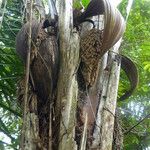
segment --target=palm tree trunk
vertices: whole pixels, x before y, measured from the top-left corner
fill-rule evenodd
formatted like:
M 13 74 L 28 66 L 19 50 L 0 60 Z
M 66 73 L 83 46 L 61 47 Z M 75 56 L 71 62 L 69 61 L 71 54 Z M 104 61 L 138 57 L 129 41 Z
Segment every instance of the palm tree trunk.
M 94 85 L 94 86 L 84 93 L 84 101 L 86 104 L 82 103 L 81 94 L 77 80 L 78 68 L 80 64 L 80 36 L 73 25 L 73 4 L 72 0 L 57 0 L 56 3 L 59 19 L 58 25 L 59 37 L 59 46 L 55 49 L 59 48 L 60 55 L 59 59 L 59 70 L 57 86 L 56 90 L 52 91 L 49 95 L 52 95 L 49 100 L 44 103 L 36 94 L 31 93 L 32 89 L 29 88 L 26 102 L 24 106 L 25 108 L 23 127 L 21 148 L 22 150 L 27 149 L 48 149 L 65 150 L 78 149 L 82 150 L 91 149 L 112 150 L 114 125 L 114 121 L 117 99 L 117 94 L 119 81 L 120 69 L 120 60 L 116 55 L 119 51 L 120 41 L 112 48 L 112 52 L 106 53 L 104 57 L 100 61 L 98 67 L 98 76 Z M 110 44 L 105 36 L 106 42 L 103 47 L 104 50 L 117 41 L 117 37 L 110 39 Z M 43 10 L 39 9 L 40 14 L 43 16 Z M 124 29 L 120 29 L 122 30 L 117 34 L 121 35 Z M 109 28 L 109 22 L 112 25 L 108 20 L 106 27 Z M 82 126 L 81 131 L 77 131 L 80 126 Z M 41 80 L 46 77 L 43 73 Z M 102 29 L 104 24 L 98 26 Z M 104 31 L 111 35 L 106 29 Z M 102 17 L 103 21 L 107 18 Z M 51 44 L 56 46 L 58 45 L 53 43 Z M 36 7 L 41 4 L 37 3 Z M 84 106 L 79 108 L 80 105 Z M 120 13 L 117 17 L 120 17 Z M 50 80 L 51 83 L 54 80 Z M 115 30 L 115 25 L 113 24 Z

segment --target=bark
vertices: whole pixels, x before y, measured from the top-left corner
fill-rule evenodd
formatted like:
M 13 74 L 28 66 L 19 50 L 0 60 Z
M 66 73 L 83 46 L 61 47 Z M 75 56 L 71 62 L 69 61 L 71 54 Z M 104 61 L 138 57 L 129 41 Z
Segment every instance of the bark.
M 115 59 L 115 54 L 119 52 L 119 47 L 121 43 L 121 41 L 117 43 L 112 49 L 113 52 L 110 52 L 108 56 L 108 54 L 105 54 L 105 55 L 100 63 L 99 75 L 99 79 L 97 82 L 97 86 L 95 87 L 100 94 L 98 105 L 97 115 L 96 120 L 95 126 L 93 134 L 93 140 L 91 148 L 92 149 L 110 150 L 112 149 L 113 137 L 114 125 L 115 109 L 116 111 L 117 94 L 119 81 L 120 69 L 120 59 L 116 58 Z
M 117 95 L 118 85 L 119 79 L 120 63 L 119 59 L 115 58 L 115 57 L 114 53 L 110 53 L 108 58 L 108 54 L 106 54 L 100 62 L 99 65 L 99 74 L 97 80 L 95 84 L 92 88 L 90 88 L 88 92 L 88 96 L 81 94 L 78 104 L 80 108 L 78 111 L 80 110 L 80 117 L 84 125 L 80 134 L 82 134 L 82 139 L 81 144 L 79 141 L 80 147 L 80 149 L 112 149 L 113 135 L 114 118 L 115 114 Z M 85 142 L 86 140 L 86 147 L 83 148 L 82 144 L 83 138 Z M 99 28 L 103 29 L 104 24 L 99 24 Z M 118 52 L 117 51 L 119 47 L 114 51 Z M 84 101 L 84 103 L 83 103 L 79 101 Z M 89 123 L 86 123 L 86 119 L 87 121 Z M 103 20 L 103 16 L 101 19 Z M 85 129 L 87 130 L 85 133 Z
M 24 101 L 23 108 L 24 106 L 23 124 L 22 135 L 21 140 L 21 144 L 20 149 L 25 150 L 25 149 L 30 150 L 35 150 L 44 147 L 46 147 L 44 143 L 40 137 L 39 121 L 40 121 L 39 117 L 37 112 L 39 111 L 38 108 L 39 98 L 35 95 L 31 89 L 31 86 L 29 86 L 29 74 L 31 73 L 30 70 L 30 64 L 32 60 L 30 56 L 32 56 L 31 53 L 31 39 L 32 35 L 31 35 L 33 31 L 32 30 L 32 15 L 33 11 L 32 10 L 33 1 L 31 1 L 27 3 L 27 7 L 26 9 L 28 10 L 27 13 L 28 18 L 27 19 L 29 22 L 27 39 L 24 40 L 27 42 L 27 46 L 23 45 L 21 46 L 24 47 L 26 50 L 26 69 L 26 73 L 24 85 L 25 85 L 23 90 L 25 92 L 24 97 Z M 25 36 L 23 32 L 21 34 Z
M 113 137 L 114 125 L 114 119 L 116 107 L 117 97 L 118 86 L 119 82 L 120 68 L 120 63 L 118 66 L 118 62 L 117 60 L 113 60 L 112 67 L 111 65 L 110 75 L 108 76 L 108 80 L 107 91 L 106 95 L 102 95 L 102 97 L 105 97 L 105 100 L 103 99 L 105 101 L 104 104 L 102 116 L 101 136 L 101 142 L 100 149 L 105 150 L 111 150 L 112 148 Z M 111 59 L 110 60 L 111 62 Z
M 30 65 L 34 58 L 31 57 L 33 56 L 31 53 L 35 52 L 31 46 L 31 42 L 35 42 L 35 39 L 31 39 L 31 38 L 35 38 L 35 36 L 39 33 L 34 33 L 37 29 L 37 32 L 38 32 L 38 25 L 36 22 L 36 26 L 32 21 L 33 17 L 35 20 L 37 19 L 32 16 L 34 16 L 35 12 L 35 9 L 33 10 L 32 11 L 33 5 L 32 1 L 25 3 L 26 9 L 26 15 L 28 23 L 24 26 L 18 35 L 17 44 L 17 48 L 19 51 L 22 58 L 26 64 L 26 75 L 25 80 L 23 79 L 20 83 L 18 93 L 19 93 L 18 101 L 19 99 L 21 104 L 22 102 L 22 106 L 24 110 L 23 121 L 23 125 L 21 138 L 20 149 L 23 150 L 27 149 L 28 150 L 47 149 L 48 147 L 48 140 L 47 131 L 48 127 L 46 125 L 45 127 L 46 135 L 43 129 L 41 127 L 41 121 L 43 121 L 43 125 L 45 120 L 45 115 L 42 119 L 44 120 L 41 120 L 41 116 L 42 116 L 40 112 L 44 111 L 43 108 L 44 108 L 40 103 L 40 98 L 33 92 L 33 88 L 31 84 L 31 70 L 33 71 L 35 68 L 35 72 L 38 71 L 34 65 L 34 69 L 32 65 L 30 68 Z M 33 75 L 35 81 L 39 79 L 40 78 L 36 76 L 36 74 Z M 40 60 L 38 55 L 38 59 L 34 60 L 37 62 L 37 66 L 39 65 L 40 68 L 40 63 L 38 63 L 38 60 Z M 30 84 L 29 81 L 29 73 L 30 75 Z M 36 73 L 39 75 L 39 72 Z M 49 113 L 49 111 L 45 112 Z M 46 136 L 46 141 L 45 139 Z
M 60 66 L 58 84 L 57 98 L 55 111 L 56 119 L 56 124 L 58 124 L 58 130 L 59 132 L 57 134 L 59 138 L 59 149 L 63 150 L 70 149 L 76 149 L 76 145 L 74 140 L 75 130 L 76 112 L 77 94 L 77 90 L 76 73 L 79 61 L 79 39 L 78 35 L 74 29 L 73 31 L 73 27 L 72 4 L 72 0 L 59 0 L 57 1 L 57 5 L 59 16 L 59 35 L 60 41 L 59 39 L 60 45 Z
M 93 149 L 110 150 L 112 149 L 114 125 L 114 119 L 116 106 L 118 86 L 119 81 L 120 65 L 119 59 L 115 55 L 118 51 L 120 43 L 117 43 L 109 54 L 107 52 L 105 55 L 100 61 L 98 65 L 98 72 L 99 74 L 93 87 L 89 89 L 88 94 L 86 93 L 82 94 L 78 89 L 77 76 L 76 78 L 78 67 L 80 62 L 79 59 L 80 41 L 78 32 L 73 27 L 72 5 L 72 0 L 57 0 L 57 8 L 59 19 L 58 25 L 59 31 L 59 40 L 60 62 L 57 87 L 56 90 L 50 90 L 49 80 L 52 82 L 48 75 L 41 74 L 46 71 L 42 69 L 43 67 L 41 62 L 41 68 L 37 66 L 34 72 L 39 71 L 40 77 L 35 74 L 33 78 L 42 82 L 45 82 L 44 85 L 48 86 L 48 90 L 44 96 L 46 95 L 45 102 L 49 94 L 52 95 L 51 100 L 44 103 L 39 98 L 43 99 L 39 95 L 43 88 L 39 90 L 37 95 L 33 94 L 31 89 L 29 88 L 27 99 L 25 105 L 24 122 L 22 146 L 22 150 L 25 149 L 57 149 L 62 150 L 79 149 L 83 150 L 88 149 Z M 102 55 L 106 52 L 107 48 L 111 46 L 106 44 L 108 40 L 111 45 L 115 43 L 118 37 L 115 31 L 118 28 L 113 24 L 115 27 L 113 36 L 116 36 L 114 43 L 113 39 L 109 40 L 112 36 L 110 31 L 108 31 L 110 37 L 105 36 L 106 41 Z M 36 7 L 41 5 L 38 0 L 35 8 L 42 14 L 40 19 L 43 19 L 44 10 Z M 82 126 L 79 137 L 76 127 L 80 122 Z M 104 27 L 104 23 L 98 25 L 102 30 Z M 82 35 L 87 32 L 87 28 L 83 31 Z M 82 103 L 82 96 L 86 104 Z M 118 33 L 121 35 L 123 30 Z M 104 17 L 102 17 L 102 22 L 104 21 Z M 111 24 L 109 21 L 107 27 Z M 104 33 L 108 33 L 106 29 Z M 40 75 L 40 70 L 43 70 Z

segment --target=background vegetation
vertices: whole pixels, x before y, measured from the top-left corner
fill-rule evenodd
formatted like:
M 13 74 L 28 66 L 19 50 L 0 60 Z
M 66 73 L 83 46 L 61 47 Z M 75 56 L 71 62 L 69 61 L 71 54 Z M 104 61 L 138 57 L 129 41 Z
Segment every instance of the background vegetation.
M 141 150 L 150 149 L 150 94 L 150 25 L 149 27 L 150 19 L 150 1 L 148 0 L 136 0 L 133 4 L 131 12 L 127 22 L 127 26 L 122 45 L 121 50 L 125 55 L 130 57 L 136 64 L 138 68 L 139 74 L 139 84 L 137 89 L 132 97 L 131 97 L 127 100 L 123 102 L 118 103 L 119 108 L 121 109 L 123 122 L 123 127 L 125 131 L 124 132 L 128 131 L 131 127 L 135 125 L 140 121 L 142 121 L 141 123 L 128 133 L 124 135 L 124 149 L 128 150 L 132 149 L 137 150 Z M 120 88 L 119 92 L 124 90 L 122 89 L 126 88 L 122 85 L 127 85 L 125 78 L 122 78 L 125 76 L 121 76 L 121 81 Z M 125 16 L 125 6 L 127 2 L 128 1 L 123 1 L 120 6 L 120 9 Z
M 118 102 L 118 110 L 121 115 L 122 122 L 122 126 L 124 133 L 124 149 L 127 150 L 145 150 L 150 148 L 150 83 L 150 24 L 150 0 L 136 0 L 133 5 L 132 10 L 127 23 L 127 28 L 125 34 L 123 38 L 123 42 L 121 48 L 122 53 L 131 58 L 136 64 L 138 68 L 140 80 L 139 81 L 139 85 L 136 91 L 133 96 L 126 100 L 122 102 Z M 17 97 L 16 93 L 17 89 L 17 83 L 23 73 L 24 68 L 22 62 L 16 54 L 15 49 L 15 38 L 17 33 L 21 27 L 22 22 L 22 18 L 23 6 L 21 0 L 7 0 L 6 8 L 3 2 L 2 6 L 0 7 L 4 8 L 0 10 L 0 16 L 4 15 L 3 19 L 2 26 L 0 26 L 0 149 L 17 149 L 19 142 L 18 140 L 22 122 L 21 117 L 21 111 L 17 104 Z M 123 72 L 122 71 L 120 80 L 119 93 L 120 95 L 129 85 Z M 119 7 L 125 17 L 126 12 L 126 8 L 127 0 L 123 0 Z M 142 121 L 137 126 L 130 131 L 130 129 L 139 122 Z M 88 1 L 84 0 L 84 4 L 87 5 Z

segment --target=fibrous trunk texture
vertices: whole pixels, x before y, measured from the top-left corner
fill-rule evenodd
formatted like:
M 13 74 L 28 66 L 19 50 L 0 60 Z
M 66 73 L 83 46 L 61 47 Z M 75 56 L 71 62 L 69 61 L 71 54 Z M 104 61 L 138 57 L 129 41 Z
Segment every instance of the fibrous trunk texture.
M 29 29 L 31 29 L 31 47 L 29 89 L 27 98 L 25 118 L 24 122 L 25 124 L 23 132 L 23 144 L 30 149 L 57 149 L 62 150 L 79 149 L 83 150 L 90 149 L 112 150 L 114 123 L 118 85 L 119 79 L 120 63 L 114 54 L 118 52 L 118 47 L 116 48 L 115 53 L 109 53 L 109 57 L 107 58 L 107 53 L 103 59 L 102 57 L 119 39 L 123 33 L 124 29 L 124 24 L 120 14 L 116 9 L 112 8 L 108 1 L 104 1 L 102 8 L 102 12 L 104 16 L 104 23 L 101 28 L 89 29 L 81 34 L 79 34 L 73 24 L 73 19 L 72 0 L 57 0 L 57 7 L 59 19 L 58 25 L 59 33 L 51 34 L 44 29 L 43 24 L 43 17 L 41 23 L 35 20 L 28 23 L 24 26 L 18 35 L 17 44 L 17 50 L 26 64 L 27 50 L 29 45 L 26 42 L 29 36 Z M 86 16 L 84 12 L 81 16 Z M 22 87 L 21 92 L 25 89 Z M 89 10 L 93 10 L 91 6 Z M 92 3 L 94 6 L 96 3 Z

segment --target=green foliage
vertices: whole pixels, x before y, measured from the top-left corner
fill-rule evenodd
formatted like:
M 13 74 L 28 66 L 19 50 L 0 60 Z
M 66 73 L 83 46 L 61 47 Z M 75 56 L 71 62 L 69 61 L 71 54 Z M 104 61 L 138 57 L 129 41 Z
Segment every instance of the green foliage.
M 122 47 L 122 50 L 124 54 L 130 56 L 134 60 L 138 67 L 140 75 L 140 81 L 138 90 L 138 94 L 140 91 L 141 93 L 150 91 L 150 87 L 149 85 L 150 81 L 149 74 L 150 53 L 149 51 L 150 49 L 150 29 L 149 24 L 150 12 L 148 6 L 150 6 L 150 1 L 141 1 L 137 0 L 134 4 L 127 24 L 127 29 L 125 33 L 124 40 Z M 143 85 L 146 84 L 145 86 L 147 86 L 147 90 L 145 92 L 145 88 L 143 88 Z
M 150 28 L 149 24 L 150 12 L 150 1 L 144 0 L 136 0 L 133 5 L 132 10 L 128 19 L 126 31 L 123 39 L 123 43 L 121 49 L 123 54 L 133 59 L 137 66 L 139 71 L 139 76 L 140 78 L 138 87 L 133 96 L 126 101 L 119 103 L 118 105 L 122 108 L 123 112 L 122 116 L 123 120 L 123 127 L 127 130 L 129 129 L 136 124 L 147 115 L 150 114 L 150 101 L 149 103 L 150 96 L 149 91 L 150 93 Z M 143 150 L 149 147 L 150 145 L 150 136 L 149 132 L 150 124 L 150 120 L 146 117 L 145 120 L 128 133 L 124 138 L 124 148 L 125 150 L 136 149 Z M 121 81 L 120 85 L 119 90 L 120 95 L 122 95 L 122 92 L 127 88 L 129 84 L 126 79 L 125 75 L 121 72 Z M 120 8 L 125 16 L 127 0 L 126 0 L 121 3 Z
M 143 62 L 144 68 L 144 70 L 150 72 L 150 61 L 145 61 Z
M 74 5 L 74 8 L 82 8 L 82 5 L 85 7 L 87 7 L 87 5 L 89 4 L 90 0 L 75 0 L 75 1 L 73 5 Z M 81 4 L 83 4 L 81 5 Z
M 0 149 L 2 150 L 6 150 L 4 148 L 4 144 L 0 142 Z
M 18 106 L 17 107 L 16 95 L 17 87 L 17 83 L 20 77 L 23 72 L 22 68 L 23 68 L 22 64 L 18 58 L 15 51 L 15 38 L 18 31 L 21 26 L 21 11 L 22 1 L 18 0 L 13 0 L 15 1 L 8 0 L 3 20 L 3 22 L 2 26 L 0 30 L 0 133 L 9 139 L 10 139 L 11 143 L 7 143 L 5 139 L 1 139 L 0 142 L 0 149 L 3 149 L 4 146 L 7 149 L 11 148 L 16 149 L 17 149 L 18 144 L 18 140 L 21 122 L 21 112 Z
M 139 150 L 144 149 L 150 145 L 150 142 L 149 142 L 143 139 L 145 139 L 150 138 L 149 132 L 150 122 L 148 118 L 149 110 L 148 112 L 150 103 L 148 100 L 149 95 L 150 97 L 150 94 L 146 96 L 133 97 L 130 102 L 126 103 L 125 101 L 122 105 L 122 109 L 123 113 L 122 116 L 123 124 L 122 126 L 125 131 L 124 132 L 124 149 L 126 150 L 135 149 L 139 149 L 139 147 L 143 147 Z M 137 126 L 134 128 L 129 132 L 129 129 L 134 126 L 135 125 Z M 147 116 L 147 118 L 144 117 Z

